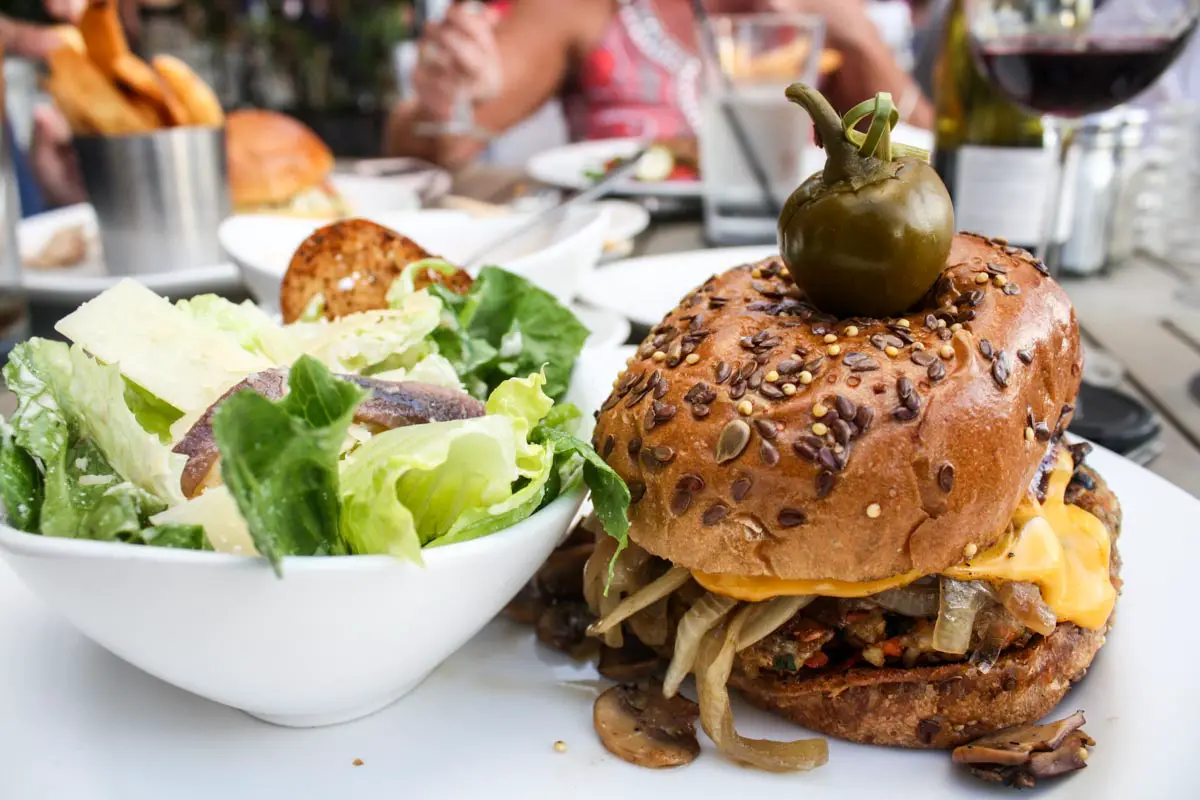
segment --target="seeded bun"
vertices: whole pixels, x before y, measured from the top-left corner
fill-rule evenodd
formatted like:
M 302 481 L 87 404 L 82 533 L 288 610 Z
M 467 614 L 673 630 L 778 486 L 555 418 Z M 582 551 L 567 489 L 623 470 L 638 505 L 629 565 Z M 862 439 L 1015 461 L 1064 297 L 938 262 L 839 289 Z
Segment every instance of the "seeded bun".
M 936 573 L 962 561 L 968 544 L 984 550 L 1002 535 L 1054 437 L 1070 420 L 1081 376 L 1081 352 L 1075 315 L 1065 294 L 1030 254 L 997 241 L 965 233 L 956 237 L 945 271 L 920 307 L 895 320 L 839 319 L 818 312 L 781 274 L 777 257 L 717 275 L 686 297 L 648 336 L 599 413 L 594 442 L 599 452 L 632 488 L 631 538 L 648 551 L 687 569 L 744 576 L 867 581 L 909 572 Z
M 334 167 L 334 156 L 329 147 L 310 129 L 298 120 L 284 114 L 258 109 L 244 109 L 229 113 L 226 122 L 227 156 L 231 194 L 236 209 L 240 212 L 251 212 L 266 207 L 281 207 L 306 191 L 323 186 Z
M 966 662 L 914 668 L 864 668 L 776 680 L 764 672 L 753 676 L 736 668 L 730 682 L 751 704 L 779 714 L 814 731 L 860 743 L 909 747 L 949 749 L 1005 727 L 1033 723 L 1053 711 L 1073 683 L 1081 679 L 1104 642 L 1108 629 L 1088 630 L 1063 622 L 1048 637 L 1035 637 L 1030 645 L 1006 652 L 986 674 Z M 1111 579 L 1117 589 L 1121 586 L 1117 548 L 1121 516 L 1119 502 L 1109 487 L 1091 469 L 1084 467 L 1095 487 L 1076 496 L 1072 501 L 1099 518 L 1108 530 L 1112 541 Z

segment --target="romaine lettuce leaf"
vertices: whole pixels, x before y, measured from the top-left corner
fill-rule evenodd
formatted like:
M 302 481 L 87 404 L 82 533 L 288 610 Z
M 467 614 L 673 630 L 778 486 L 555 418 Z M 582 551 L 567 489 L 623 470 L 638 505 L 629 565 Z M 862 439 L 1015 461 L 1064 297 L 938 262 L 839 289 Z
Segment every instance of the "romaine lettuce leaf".
M 453 366 L 447 359 L 437 354 L 432 354 L 424 357 L 410 369 L 399 368 L 394 370 L 376 373 L 370 376 L 377 379 L 398 382 L 410 381 L 445 387 L 461 391 L 463 387 Z
M 211 329 L 232 335 L 244 349 L 251 353 L 265 357 L 277 364 L 291 364 L 300 354 L 281 326 L 251 301 L 236 304 L 220 296 L 207 294 L 176 302 L 176 306 L 196 321 Z
M 424 290 L 408 295 L 393 309 L 352 314 L 333 321 L 322 320 L 314 323 L 295 323 L 283 328 L 297 350 L 314 357 L 334 372 L 345 374 L 367 374 L 399 368 L 410 369 L 433 350 L 426 340 L 439 324 L 442 304 Z
M 144 545 L 178 549 L 201 550 L 212 550 L 205 538 L 204 529 L 198 525 L 162 525 L 145 529 L 141 534 Z
M 548 412 L 553 402 L 540 390 L 546 378 L 537 372 L 525 378 L 512 379 L 500 385 L 488 400 L 486 417 L 400 428 L 377 435 L 347 458 L 343 468 L 342 528 L 354 553 L 388 553 L 420 561 L 420 547 L 474 539 L 507 527 L 529 516 L 546 502 L 546 487 L 556 467 L 552 449 L 529 441 L 530 432 Z
M 289 375 L 289 394 L 276 403 L 250 390 L 241 391 L 226 400 L 213 415 L 213 432 L 220 452 L 222 477 L 246 522 L 257 550 L 269 559 L 278 574 L 283 555 L 330 555 L 346 553 L 346 544 L 339 530 L 339 489 L 338 456 L 355 410 L 366 393 L 350 382 L 336 378 L 319 362 L 305 355 L 292 366 Z
M 627 546 L 629 525 L 627 514 L 631 499 L 630 491 L 624 482 L 593 449 L 588 443 L 560 430 L 543 424 L 536 427 L 532 435 L 534 441 L 541 442 L 554 449 L 560 469 L 570 470 L 572 465 L 581 459 L 583 478 L 590 491 L 596 515 L 609 535 L 618 541 L 618 553 Z
M 126 403 L 126 384 L 117 365 L 104 365 L 87 355 L 79 345 L 70 348 L 71 370 L 66 404 L 84 433 L 97 445 L 117 475 L 159 498 L 168 506 L 183 502 L 180 479 L 187 460 L 185 456 L 174 453 L 155 435 L 144 430 Z
M 27 451 L 16 443 L 11 426 L 0 417 L 0 502 L 5 513 L 4 518 L 10 526 L 22 531 L 37 532 L 43 496 L 41 475 L 34 460 Z
M 129 379 L 125 379 L 124 399 L 126 404 L 144 430 L 157 436 L 163 443 L 171 442 L 171 428 L 183 416 L 182 412 L 160 399 Z
M 158 498 L 128 482 L 118 483 L 108 482 L 91 484 L 97 494 L 81 521 L 77 537 L 103 541 L 114 541 L 139 542 L 144 528 L 143 521 L 165 509 L 164 505 Z
M 572 370 L 589 332 L 570 310 L 559 303 L 553 296 L 521 277 L 496 267 L 484 267 L 466 296 L 459 295 L 435 283 L 426 290 L 442 302 L 448 314 L 433 337 L 441 354 L 451 361 L 468 391 L 482 399 L 508 378 L 527 375 L 545 367 L 547 376 L 546 393 L 555 401 L 565 394 Z M 393 303 L 403 302 L 411 288 L 412 276 L 418 268 L 429 268 L 439 262 L 427 261 L 409 267 L 393 285 L 388 298 Z
M 60 395 L 65 394 L 69 385 L 71 368 L 68 345 L 36 338 L 13 347 L 3 371 L 6 387 L 17 396 L 17 408 L 10 420 L 15 442 L 33 456 L 44 462 L 50 461 L 61 454 L 68 445 L 71 433 L 66 411 L 60 403 Z

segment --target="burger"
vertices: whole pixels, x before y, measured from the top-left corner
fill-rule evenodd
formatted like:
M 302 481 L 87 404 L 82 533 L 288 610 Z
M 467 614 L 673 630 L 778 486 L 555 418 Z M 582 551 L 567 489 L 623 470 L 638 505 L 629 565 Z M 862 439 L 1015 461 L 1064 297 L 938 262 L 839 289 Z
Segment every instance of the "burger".
M 342 217 L 348 213 L 345 203 L 329 181 L 335 161 L 332 151 L 312 130 L 294 118 L 280 113 L 257 109 L 245 109 L 229 113 L 226 122 L 227 161 L 232 199 L 236 213 L 265 213 L 306 218 Z
M 996 730 L 1037 720 L 1049 713 L 1087 669 L 1105 639 L 1117 596 L 1119 505 L 1101 478 L 1082 463 L 1087 447 L 1068 445 L 1065 435 L 1081 380 L 1079 330 L 1066 295 L 1029 254 L 977 235 L 958 235 L 945 270 L 925 305 L 890 319 L 834 318 L 819 311 L 783 279 L 779 258 L 737 267 L 704 283 L 654 328 L 616 384 L 597 419 L 594 444 L 631 488 L 629 544 L 614 562 L 614 591 L 591 590 L 598 634 L 609 635 L 658 605 L 671 626 L 664 693 L 674 695 L 686 674 L 696 672 L 702 716 L 707 704 L 722 718 L 706 721 L 705 730 L 726 732 L 718 744 L 755 763 L 733 731 L 725 685 L 738 689 L 749 702 L 817 731 L 854 742 L 949 749 Z M 597 576 L 616 548 L 610 538 L 597 547 L 588 569 Z
M 684 677 L 695 673 L 702 726 L 720 749 L 738 761 L 770 769 L 800 769 L 824 762 L 824 741 L 760 742 L 742 738 L 733 726 L 729 687 L 757 706 L 821 733 L 854 742 L 917 748 L 953 748 L 998 730 L 1030 723 L 1050 713 L 1104 645 L 1120 586 L 1116 546 L 1122 516 L 1116 497 L 1084 461 L 1087 449 L 1066 439 L 1081 379 L 1081 339 L 1071 303 L 1038 259 L 1002 240 L 971 234 L 950 235 L 932 285 L 888 315 L 831 313 L 798 283 L 796 252 L 785 231 L 781 256 L 736 267 L 696 287 L 644 339 L 598 413 L 593 444 L 630 489 L 628 545 L 601 536 L 585 571 L 583 590 L 598 620 L 590 630 L 615 648 L 639 640 L 668 661 L 660 693 L 673 699 Z M 858 185 L 855 196 L 866 200 L 875 187 Z

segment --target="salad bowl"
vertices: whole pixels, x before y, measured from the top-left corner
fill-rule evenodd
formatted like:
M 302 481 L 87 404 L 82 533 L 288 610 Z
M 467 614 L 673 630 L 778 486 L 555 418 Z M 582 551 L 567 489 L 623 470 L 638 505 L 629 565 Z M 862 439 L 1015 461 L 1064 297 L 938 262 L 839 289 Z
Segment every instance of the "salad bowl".
M 517 236 L 493 252 L 489 261 L 538 285 L 565 304 L 573 300 L 583 280 L 591 274 L 601 257 L 608 231 L 608 210 L 598 206 L 586 206 L 569 210 L 565 218 L 556 225 Z M 324 223 L 292 218 L 253 215 L 231 217 L 223 223 L 218 233 L 223 248 L 240 270 L 251 294 L 258 303 L 269 309 L 278 305 L 281 280 L 298 245 Z M 411 238 L 427 250 L 454 263 L 468 259 L 492 242 L 518 229 L 533 216 L 527 213 L 480 219 L 463 212 L 444 210 L 372 214 L 370 219 Z
M 279 578 L 261 558 L 32 535 L 0 525 L 0 551 L 13 570 L 31 590 L 81 632 L 126 661 L 171 684 L 280 726 L 311 727 L 347 722 L 382 709 L 414 689 L 432 670 L 470 639 L 499 612 L 560 542 L 582 501 L 582 489 L 560 497 L 524 521 L 494 535 L 424 552 L 424 566 L 390 556 L 284 557 Z

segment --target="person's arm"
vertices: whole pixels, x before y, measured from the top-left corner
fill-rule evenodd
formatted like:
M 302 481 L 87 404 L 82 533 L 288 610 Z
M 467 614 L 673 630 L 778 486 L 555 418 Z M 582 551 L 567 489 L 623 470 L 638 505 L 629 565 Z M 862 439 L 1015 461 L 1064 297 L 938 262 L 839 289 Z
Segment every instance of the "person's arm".
M 518 0 L 506 16 L 482 31 L 478 25 L 468 31 L 461 16 L 433 29 L 422 43 L 421 61 L 413 77 L 414 97 L 399 104 L 390 115 L 385 135 L 385 148 L 390 155 L 418 156 L 452 168 L 466 164 L 482 150 L 486 143 L 474 138 L 448 135 L 430 136 L 416 132 L 422 122 L 444 122 L 451 112 L 453 99 L 459 91 L 473 91 L 475 124 L 495 133 L 503 132 L 534 112 L 558 91 L 568 72 L 573 54 L 595 26 L 604 24 L 609 5 L 591 0 Z M 471 22 L 487 22 L 479 17 Z

